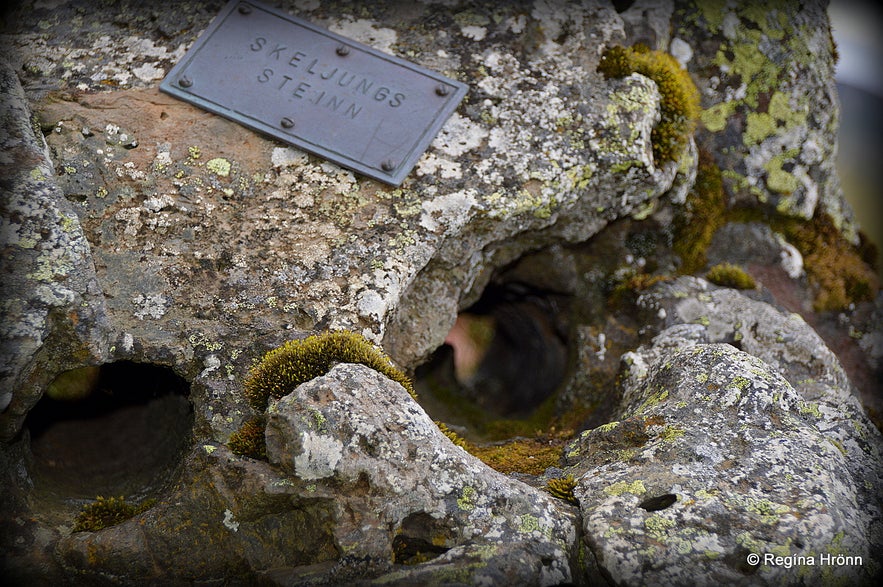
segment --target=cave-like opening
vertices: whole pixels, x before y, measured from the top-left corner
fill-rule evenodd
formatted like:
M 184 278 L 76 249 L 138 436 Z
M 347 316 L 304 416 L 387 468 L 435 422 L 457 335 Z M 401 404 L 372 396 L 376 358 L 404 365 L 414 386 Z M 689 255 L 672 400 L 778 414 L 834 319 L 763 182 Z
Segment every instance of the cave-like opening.
M 33 484 L 32 498 L 41 505 L 40 510 L 48 514 L 68 512 L 99 496 L 123 496 L 136 502 L 158 497 L 173 477 L 191 440 L 193 412 L 189 399 L 189 383 L 168 367 L 127 361 L 121 361 L 97 366 L 82 367 L 59 374 L 27 416 L 25 426 L 30 439 L 29 474 Z

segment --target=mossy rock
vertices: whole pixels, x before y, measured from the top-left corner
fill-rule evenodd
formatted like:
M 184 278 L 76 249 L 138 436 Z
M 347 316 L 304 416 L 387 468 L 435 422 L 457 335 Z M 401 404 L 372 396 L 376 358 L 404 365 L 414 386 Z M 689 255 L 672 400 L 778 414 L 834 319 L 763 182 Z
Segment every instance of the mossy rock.
M 739 289 L 756 289 L 756 283 L 752 276 L 740 267 L 729 263 L 721 263 L 714 266 L 707 272 L 706 276 L 709 281 L 718 285 Z
M 263 416 L 258 416 L 245 421 L 239 429 L 232 434 L 227 444 L 230 450 L 235 454 L 259 460 L 267 460 L 265 436 L 266 420 Z
M 392 364 L 388 356 L 361 335 L 347 331 L 329 331 L 298 340 L 291 340 L 265 354 L 263 358 L 250 372 L 245 382 L 244 394 L 250 405 L 259 412 L 265 410 L 270 399 L 279 399 L 292 392 L 298 385 L 327 373 L 337 363 L 357 363 L 370 367 L 402 385 L 416 399 L 416 394 L 409 378 Z
M 72 531 L 77 532 L 89 531 L 94 532 L 123 522 L 147 510 L 155 504 L 155 500 L 148 500 L 138 505 L 128 503 L 123 496 L 106 498 L 98 496 L 94 502 L 84 506 L 75 521 Z
M 640 44 L 629 48 L 618 46 L 608 48 L 603 54 L 598 69 L 606 78 L 623 78 L 635 72 L 654 80 L 661 96 L 661 118 L 652 131 L 651 138 L 654 158 L 659 165 L 679 159 L 683 154 L 688 141 L 695 130 L 701 110 L 698 90 L 688 73 L 671 54 L 660 51 L 654 51 Z

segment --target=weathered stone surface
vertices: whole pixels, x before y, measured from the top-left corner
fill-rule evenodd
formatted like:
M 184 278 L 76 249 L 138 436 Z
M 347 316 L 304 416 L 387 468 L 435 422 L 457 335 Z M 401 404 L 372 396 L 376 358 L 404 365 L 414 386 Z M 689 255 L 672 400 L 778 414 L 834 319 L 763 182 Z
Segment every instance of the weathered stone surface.
M 828 28 L 816 24 L 826 18 L 824 1 L 799 5 L 788 1 L 763 9 L 756 3 L 724 9 L 706 1 L 680 5 L 673 13 L 671 46 L 687 47 L 683 55 L 691 71 L 702 72 L 697 82 L 703 94 L 703 124 L 706 131 L 699 140 L 716 158 L 735 197 L 753 204 L 760 202 L 773 206 L 780 214 L 810 219 L 816 211 L 828 213 L 850 239 L 858 239 L 851 210 L 845 205 L 835 167 L 836 129 L 839 122 L 833 60 L 818 57 L 831 54 L 834 45 Z
M 155 86 L 220 9 L 220 2 L 186 2 L 171 11 L 140 2 L 96 8 L 62 1 L 20 3 L 6 22 L 0 63 L 3 285 L 0 408 L 0 529 L 3 573 L 19 581 L 92 584 L 559 584 L 723 581 L 765 584 L 867 579 L 881 570 L 881 440 L 855 398 L 850 365 L 879 363 L 880 300 L 812 322 L 812 295 L 793 243 L 761 222 L 725 224 L 708 249 L 708 258 L 770 269 L 757 291 L 742 294 L 692 279 L 640 286 L 678 271 L 670 225 L 695 183 L 700 149 L 722 169 L 729 203 L 793 219 L 824 212 L 852 243 L 858 237 L 833 169 L 837 117 L 831 54 L 823 3 L 715 10 L 693 4 L 635 2 L 620 15 L 610 3 L 395 3 L 370 11 L 353 3 L 289 2 L 283 8 L 345 35 L 465 81 L 472 89 L 400 189 L 381 185 L 161 94 Z M 340 365 L 274 404 L 268 416 L 268 463 L 234 455 L 224 444 L 253 411 L 242 397 L 243 379 L 253 361 L 285 340 L 332 328 L 361 331 L 411 372 L 442 344 L 456 317 L 500 275 L 572 298 L 573 313 L 553 317 L 569 331 L 570 360 L 555 407 L 595 404 L 591 429 L 574 437 L 562 466 L 539 477 L 500 475 L 452 444 L 404 389 L 362 366 Z M 46 485 L 35 475 L 31 416 L 56 377 L 69 369 L 127 361 L 169 367 L 189 383 L 193 422 L 179 461 L 164 464 L 162 476 L 128 497 L 157 499 L 153 507 L 124 523 L 95 532 L 70 532 L 77 509 L 92 497 Z M 607 81 L 595 70 L 605 47 L 639 41 L 670 52 L 686 64 L 703 93 L 704 124 L 680 161 L 657 166 L 650 136 L 660 117 L 660 91 L 641 74 Z M 750 553 L 861 556 L 862 567 L 746 565 Z M 576 474 L 579 510 L 539 489 L 547 478 Z M 807 324 L 837 324 L 843 346 L 827 345 Z M 532 269 L 506 265 L 540 248 Z M 777 303 L 811 316 L 805 320 L 777 309 Z M 845 349 L 860 353 L 841 367 Z
M 68 570 L 93 580 L 106 573 L 126 577 L 126 583 L 147 583 L 162 576 L 148 561 L 158 561 L 160 569 L 172 564 L 178 581 L 225 577 L 245 582 L 256 573 L 280 584 L 357 584 L 372 577 L 382 584 L 446 584 L 453 580 L 465 584 L 514 584 L 551 585 L 572 582 L 579 550 L 576 508 L 496 472 L 450 442 L 401 386 L 362 365 L 339 365 L 326 375 L 303 385 L 270 408 L 267 438 L 270 464 L 234 457 L 222 446 L 200 446 L 187 460 L 189 484 L 175 489 L 169 499 L 138 518 L 98 533 L 76 533 L 59 541 L 59 556 Z M 215 545 L 204 553 L 192 553 L 194 543 Z M 423 564 L 402 563 L 421 552 Z M 398 552 L 398 564 L 392 565 L 391 553 Z
M 0 158 L 3 196 L 0 240 L 4 253 L 2 257 L 3 293 L 3 319 L 0 324 L 0 407 L 4 412 L 1 436 L 8 439 L 15 431 L 7 422 L 19 420 L 33 404 L 13 405 L 13 390 L 32 377 L 30 363 L 37 357 L 49 354 L 60 370 L 105 359 L 105 320 L 90 247 L 74 209 L 54 180 L 55 168 L 45 147 L 31 123 L 30 110 L 15 73 L 5 66 L 0 68 L 0 116 L 2 120 L 2 154 Z M 52 327 L 59 330 L 60 340 L 46 335 Z
M 586 539 L 616 584 L 666 583 L 690 585 L 718 580 L 739 584 L 777 584 L 794 582 L 796 574 L 782 563 L 749 564 L 749 554 L 786 556 L 808 582 L 839 580 L 868 583 L 880 567 L 875 554 L 883 543 L 883 506 L 880 489 L 883 484 L 883 457 L 880 432 L 868 421 L 837 360 L 802 319 L 728 289 L 709 288 L 704 281 L 685 278 L 643 296 L 639 304 L 665 314 L 664 327 L 651 344 L 624 355 L 622 406 L 612 422 L 584 433 L 567 451 L 568 460 L 582 473 L 578 490 Z M 828 555 L 860 557 L 862 563 L 841 565 L 822 562 Z M 659 509 L 660 496 L 674 496 L 677 500 Z
M 303 385 L 270 408 L 266 435 L 269 461 L 291 476 L 331 489 L 338 495 L 335 542 L 347 557 L 357 560 L 386 561 L 397 537 L 405 543 L 423 541 L 446 553 L 443 559 L 414 571 L 401 569 L 380 580 L 397 584 L 442 583 L 453 568 L 464 584 L 554 584 L 573 582 L 571 567 L 577 556 L 575 512 L 561 501 L 488 469 L 482 462 L 452 444 L 402 387 L 364 366 L 340 365 L 324 376 Z M 469 561 L 478 556 L 481 563 L 471 570 Z

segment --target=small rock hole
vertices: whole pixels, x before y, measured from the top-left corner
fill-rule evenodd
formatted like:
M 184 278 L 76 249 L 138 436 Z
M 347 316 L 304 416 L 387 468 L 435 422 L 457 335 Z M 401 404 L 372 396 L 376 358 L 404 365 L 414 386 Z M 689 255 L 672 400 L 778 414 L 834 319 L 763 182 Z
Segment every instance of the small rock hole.
M 424 512 L 417 512 L 406 517 L 402 522 L 400 532 L 393 538 L 393 560 L 394 564 L 412 565 L 419 564 L 435 558 L 448 551 L 453 545 L 450 534 L 450 530 L 438 520 Z
M 124 361 L 99 366 L 79 368 L 62 373 L 50 384 L 43 397 L 29 413 L 24 424 L 30 436 L 31 456 L 29 470 L 33 483 L 33 498 L 41 503 L 45 511 L 67 511 L 99 496 L 124 496 L 132 502 L 157 497 L 173 476 L 190 441 L 193 418 L 188 382 L 167 367 Z
M 674 504 L 677 500 L 676 495 L 669 493 L 646 499 L 639 504 L 639 507 L 647 511 L 659 511 L 667 508 Z

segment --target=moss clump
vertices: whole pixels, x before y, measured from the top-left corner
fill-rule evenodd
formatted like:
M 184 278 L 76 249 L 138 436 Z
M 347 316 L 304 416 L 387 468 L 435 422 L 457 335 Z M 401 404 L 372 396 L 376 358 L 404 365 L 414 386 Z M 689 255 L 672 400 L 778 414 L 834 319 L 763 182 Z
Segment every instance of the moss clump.
M 522 438 L 499 444 L 487 445 L 478 445 L 468 441 L 449 428 L 443 422 L 435 422 L 440 430 L 456 445 L 499 472 L 509 474 L 514 472 L 532 475 L 540 475 L 548 468 L 559 464 L 565 440 L 557 438 L 552 438 L 544 440 L 539 438 Z
M 406 375 L 394 366 L 386 355 L 361 335 L 347 331 L 334 331 L 310 336 L 301 340 L 292 340 L 265 354 L 262 360 L 250 372 L 245 382 L 244 394 L 250 405 L 261 412 L 267 407 L 270 398 L 279 399 L 292 392 L 298 385 L 325 374 L 337 363 L 358 363 L 372 368 L 400 384 L 416 399 L 416 394 L 412 384 Z
M 652 132 L 651 137 L 654 158 L 660 165 L 680 158 L 689 138 L 693 134 L 701 111 L 698 91 L 689 74 L 670 54 L 659 51 L 653 51 L 642 45 L 636 45 L 630 48 L 616 46 L 608 48 L 602 56 L 598 69 L 606 78 L 623 78 L 635 72 L 652 79 L 656 84 L 661 97 L 661 119 Z
M 755 289 L 756 285 L 755 280 L 746 272 L 741 267 L 728 263 L 721 263 L 710 268 L 705 277 L 713 283 L 723 286 L 738 289 Z
M 235 454 L 259 460 L 267 461 L 267 457 L 265 435 L 266 419 L 261 416 L 257 416 L 245 421 L 240 428 L 231 435 L 228 444 L 229 449 Z
M 703 150 L 699 154 L 699 158 L 696 181 L 687 197 L 682 214 L 674 220 L 673 250 L 683 260 L 679 270 L 682 274 L 691 274 L 701 269 L 707 263 L 706 252 L 716 231 L 725 224 L 727 211 L 722 175 L 711 154 Z
M 576 486 L 576 482 L 572 474 L 565 477 L 549 479 L 546 485 L 546 491 L 555 497 L 566 501 L 573 504 L 579 504 L 574 494 L 574 490 Z
M 479 446 L 468 444 L 466 450 L 497 471 L 506 474 L 517 472 L 532 475 L 540 475 L 550 467 L 559 465 L 563 447 L 563 441 L 544 441 L 540 439 L 518 439 L 497 445 Z
M 147 510 L 155 504 L 155 500 L 148 500 L 138 505 L 127 503 L 123 496 L 107 498 L 98 495 L 95 502 L 84 506 L 75 521 L 72 531 L 77 532 L 89 531 L 94 532 L 123 522 Z
M 468 451 L 469 443 L 453 430 L 452 430 L 443 422 L 435 421 L 436 424 L 443 434 L 449 438 L 455 445 Z
M 809 222 L 790 219 L 781 230 L 789 241 L 800 251 L 804 258 L 804 266 L 811 282 L 819 288 L 813 305 L 816 311 L 845 310 L 853 303 L 872 300 L 880 286 L 878 277 L 873 268 L 876 250 L 863 251 L 847 241 L 836 227 L 829 215 L 818 214 Z

